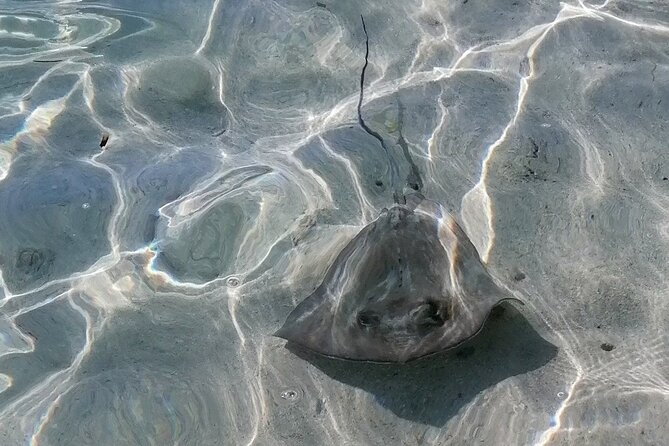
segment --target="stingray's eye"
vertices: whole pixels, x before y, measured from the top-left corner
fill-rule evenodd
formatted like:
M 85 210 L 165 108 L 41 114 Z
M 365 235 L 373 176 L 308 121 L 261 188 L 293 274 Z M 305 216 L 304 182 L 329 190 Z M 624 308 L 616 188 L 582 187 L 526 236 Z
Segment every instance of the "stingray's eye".
M 361 327 L 368 328 L 375 327 L 379 325 L 380 319 L 378 315 L 370 311 L 361 311 L 357 316 L 357 322 Z
M 417 325 L 424 327 L 436 327 L 444 325 L 445 321 L 450 318 L 447 307 L 444 305 L 434 301 L 428 301 L 411 312 L 413 318 Z

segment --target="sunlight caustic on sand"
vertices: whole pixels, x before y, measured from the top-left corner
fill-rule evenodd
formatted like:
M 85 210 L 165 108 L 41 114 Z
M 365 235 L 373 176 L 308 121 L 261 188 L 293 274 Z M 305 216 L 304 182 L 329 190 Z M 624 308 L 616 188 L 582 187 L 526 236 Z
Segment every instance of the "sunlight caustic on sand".
M 666 333 L 669 236 L 665 142 L 669 72 L 662 49 L 669 31 L 669 12 L 656 3 L 586 2 L 436 2 L 347 4 L 340 2 L 123 2 L 9 2 L 0 16 L 0 295 L 0 438 L 3 445 L 120 444 L 361 444 L 491 444 L 500 439 L 543 446 L 603 440 L 613 434 L 659 444 L 668 434 L 655 411 L 665 411 L 669 390 Z M 397 201 L 390 167 L 395 161 L 400 182 L 409 177 L 413 161 L 425 186 L 419 191 L 455 216 L 439 220 L 447 233 L 458 220 L 505 292 L 526 304 L 488 318 L 497 331 L 473 347 L 401 367 L 312 358 L 271 336 L 293 308 L 318 287 L 337 254 L 356 233 Z M 463 265 L 454 261 L 446 273 L 454 284 L 463 279 Z M 447 254 L 458 261 L 461 248 L 450 238 Z M 328 292 L 345 293 L 342 283 Z

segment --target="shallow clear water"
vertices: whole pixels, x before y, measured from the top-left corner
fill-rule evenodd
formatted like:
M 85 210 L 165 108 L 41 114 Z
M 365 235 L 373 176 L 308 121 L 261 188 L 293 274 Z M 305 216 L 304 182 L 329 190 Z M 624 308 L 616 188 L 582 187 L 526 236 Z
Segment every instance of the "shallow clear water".
M 184 0 L 0 1 L 0 445 L 46 445 L 469 445 L 666 444 L 669 388 L 669 262 L 669 94 L 669 5 L 661 1 L 566 2 L 493 0 L 352 2 Z M 402 365 L 341 362 L 289 349 L 273 336 L 291 310 L 321 282 L 325 270 L 349 239 L 393 201 L 386 156 L 377 140 L 358 126 L 357 105 L 366 44 L 359 15 L 365 16 L 370 48 L 362 112 L 368 126 L 384 137 L 404 176 L 407 168 L 397 142 L 400 130 L 423 177 L 425 194 L 453 211 L 496 279 L 527 304 L 495 313 L 478 337 L 458 350 Z

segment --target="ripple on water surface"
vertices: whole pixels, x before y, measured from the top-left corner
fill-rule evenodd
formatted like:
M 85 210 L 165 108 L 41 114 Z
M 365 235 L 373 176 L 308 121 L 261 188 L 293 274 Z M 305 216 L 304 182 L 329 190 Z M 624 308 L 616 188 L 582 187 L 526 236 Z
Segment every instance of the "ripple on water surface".
M 603 0 L 587 2 L 489 0 L 368 2 L 289 0 L 278 2 L 85 0 L 51 2 L 0 0 L 0 369 L 0 443 L 7 444 L 77 445 L 82 444 L 284 445 L 339 444 L 371 445 L 557 444 L 663 444 L 667 436 L 669 285 L 669 157 L 667 39 L 669 11 L 662 2 Z M 305 354 L 271 336 L 294 307 L 321 282 L 329 264 L 360 228 L 393 203 L 388 157 L 377 139 L 359 127 L 357 108 L 366 47 L 360 16 L 364 16 L 370 46 L 360 116 L 382 137 L 398 167 L 401 186 L 408 173 L 405 149 L 422 175 L 425 195 L 460 215 L 467 235 L 485 256 L 492 276 L 527 304 L 519 311 L 496 312 L 479 336 L 457 350 L 405 365 L 350 363 Z

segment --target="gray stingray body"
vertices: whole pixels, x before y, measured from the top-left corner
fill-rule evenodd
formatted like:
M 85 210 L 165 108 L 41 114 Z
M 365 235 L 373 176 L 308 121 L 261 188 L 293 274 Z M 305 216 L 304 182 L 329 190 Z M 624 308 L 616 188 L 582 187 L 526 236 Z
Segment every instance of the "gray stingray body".
M 291 312 L 283 326 L 274 335 L 320 354 L 343 359 L 379 362 L 404 362 L 454 347 L 478 333 L 494 306 L 511 297 L 495 283 L 482 263 L 476 249 L 454 218 L 436 203 L 414 196 L 408 198 L 408 205 L 397 204 L 381 213 L 378 218 L 363 228 L 343 249 L 328 270 L 320 286 Z

